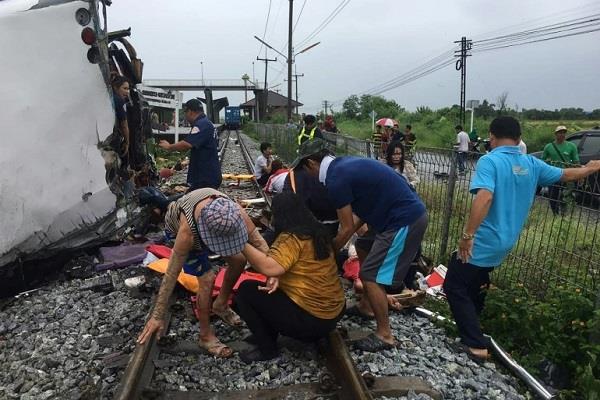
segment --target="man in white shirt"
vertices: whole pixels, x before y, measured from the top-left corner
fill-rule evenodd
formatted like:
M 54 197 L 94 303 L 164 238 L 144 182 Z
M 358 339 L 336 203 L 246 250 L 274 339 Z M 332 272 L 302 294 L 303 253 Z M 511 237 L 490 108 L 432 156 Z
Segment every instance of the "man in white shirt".
M 524 143 L 522 139 L 521 139 L 518 145 L 519 147 L 520 153 L 526 155 L 527 153 L 527 147 L 525 143 Z
M 260 148 L 262 154 L 256 159 L 254 167 L 254 174 L 258 184 L 262 187 L 266 184 L 271 173 L 272 167 L 272 148 L 271 144 L 267 142 L 262 142 Z
M 457 155 L 458 169 L 460 174 L 464 174 L 466 157 L 469 150 L 469 143 L 470 141 L 469 136 L 463 129 L 462 125 L 456 125 L 455 129 L 457 133 L 456 143 L 457 147 Z

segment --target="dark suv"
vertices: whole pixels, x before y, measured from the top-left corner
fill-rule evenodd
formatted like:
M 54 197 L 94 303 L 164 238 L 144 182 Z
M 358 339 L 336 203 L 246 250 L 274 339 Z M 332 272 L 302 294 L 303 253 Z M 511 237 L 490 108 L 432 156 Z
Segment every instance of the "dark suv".
M 582 165 L 586 164 L 589 160 L 600 159 L 600 129 L 593 129 L 595 130 L 582 131 L 569 135 L 566 140 L 576 145 L 578 149 L 580 161 Z M 597 207 L 600 203 L 600 173 L 595 173 L 587 178 L 583 183 L 578 183 L 577 187 L 578 191 L 578 202 L 585 206 L 593 206 Z M 537 152 L 530 154 L 536 157 L 541 158 L 543 152 Z

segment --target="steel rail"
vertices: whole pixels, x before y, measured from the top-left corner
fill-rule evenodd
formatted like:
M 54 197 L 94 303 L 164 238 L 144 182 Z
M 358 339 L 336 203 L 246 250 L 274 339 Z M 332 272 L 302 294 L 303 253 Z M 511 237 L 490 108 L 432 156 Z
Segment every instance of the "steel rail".
M 555 399 L 557 395 L 551 393 L 534 377 L 514 360 L 509 354 L 505 352 L 491 336 L 485 335 L 489 340 L 492 352 L 511 372 L 519 378 L 533 391 L 541 398 L 545 400 Z M 432 319 L 436 319 L 440 321 L 447 321 L 454 322 L 438 314 L 421 307 L 416 307 L 415 312 L 420 315 Z

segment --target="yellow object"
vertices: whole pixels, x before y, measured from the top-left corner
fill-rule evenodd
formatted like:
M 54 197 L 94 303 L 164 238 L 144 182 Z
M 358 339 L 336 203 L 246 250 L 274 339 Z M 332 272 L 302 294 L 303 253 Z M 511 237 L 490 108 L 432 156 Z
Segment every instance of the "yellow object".
M 255 179 L 254 175 L 238 174 L 240 175 L 232 174 L 222 174 L 222 178 L 226 180 L 239 180 L 237 181 L 245 180 L 249 181 Z
M 312 238 L 300 239 L 294 235 L 282 232 L 278 237 L 267 254 L 287 271 L 279 277 L 279 288 L 296 304 L 315 317 L 323 319 L 332 319 L 338 316 L 342 310 L 345 302 L 343 290 L 337 272 L 337 268 L 332 251 L 326 259 L 316 261 Z
M 185 273 L 181 271 L 177 279 L 178 282 L 189 291 L 194 293 L 198 293 L 199 286 L 198 281 L 196 277 Z M 167 269 L 169 260 L 168 258 L 164 258 L 153 262 L 148 265 L 148 269 L 149 268 L 164 275 Z

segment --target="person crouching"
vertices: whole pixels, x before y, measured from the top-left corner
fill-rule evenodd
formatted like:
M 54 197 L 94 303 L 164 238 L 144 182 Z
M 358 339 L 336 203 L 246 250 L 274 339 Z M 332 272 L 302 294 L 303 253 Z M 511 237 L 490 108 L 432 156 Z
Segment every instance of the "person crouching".
M 235 300 L 239 315 L 246 323 L 252 334 L 250 340 L 258 347 L 241 353 L 240 358 L 247 363 L 272 359 L 278 355 L 276 340 L 280 334 L 304 341 L 314 341 L 326 336 L 332 330 L 345 311 L 345 300 L 343 290 L 338 276 L 331 237 L 323 225 L 316 220 L 297 194 L 283 193 L 274 197 L 272 205 L 273 220 L 276 236 L 275 241 L 267 254 L 262 253 L 253 247 L 246 244 L 242 252 L 255 269 L 270 278 L 265 286 L 256 281 L 246 281 L 240 286 Z

